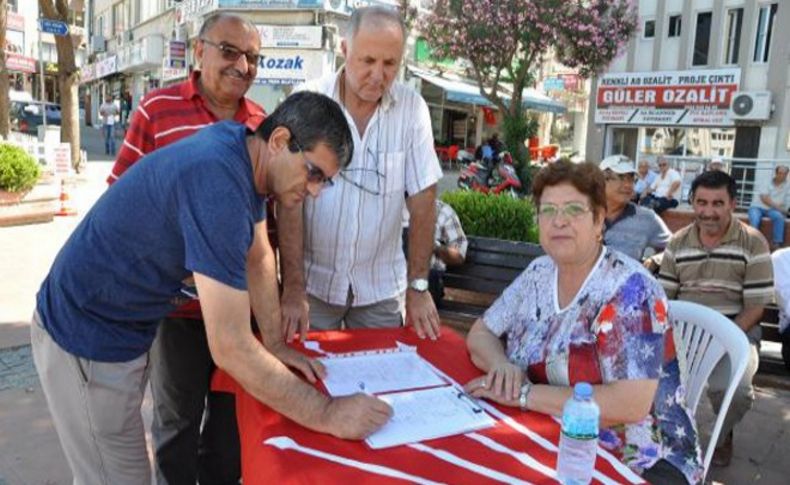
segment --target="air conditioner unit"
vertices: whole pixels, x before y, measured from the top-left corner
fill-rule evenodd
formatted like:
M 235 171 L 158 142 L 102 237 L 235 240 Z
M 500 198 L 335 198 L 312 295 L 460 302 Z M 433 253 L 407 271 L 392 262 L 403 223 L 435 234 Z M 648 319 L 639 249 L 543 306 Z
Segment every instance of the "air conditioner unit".
M 767 120 L 771 117 L 772 99 L 772 93 L 769 91 L 741 91 L 734 94 L 732 98 L 730 109 L 730 117 L 734 120 Z
M 103 35 L 95 35 L 91 37 L 91 48 L 93 52 L 106 52 L 106 41 Z

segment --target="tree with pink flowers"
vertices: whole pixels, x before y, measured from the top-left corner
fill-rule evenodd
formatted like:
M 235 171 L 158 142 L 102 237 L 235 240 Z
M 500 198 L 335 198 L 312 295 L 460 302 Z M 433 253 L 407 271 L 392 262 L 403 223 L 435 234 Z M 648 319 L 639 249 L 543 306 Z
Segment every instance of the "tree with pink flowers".
M 503 113 L 504 137 L 509 149 L 522 161 L 526 156 L 523 141 L 535 132 L 535 124 L 531 124 L 522 105 L 522 90 L 534 83 L 535 71 L 551 51 L 558 61 L 577 70 L 581 76 L 587 77 L 601 71 L 619 54 L 637 28 L 637 13 L 633 0 L 436 0 L 431 12 L 421 20 L 420 28 L 428 40 L 437 58 L 463 58 L 469 62 L 468 75 L 477 81 L 481 94 Z M 513 92 L 503 92 L 499 82 L 506 80 L 513 85 Z

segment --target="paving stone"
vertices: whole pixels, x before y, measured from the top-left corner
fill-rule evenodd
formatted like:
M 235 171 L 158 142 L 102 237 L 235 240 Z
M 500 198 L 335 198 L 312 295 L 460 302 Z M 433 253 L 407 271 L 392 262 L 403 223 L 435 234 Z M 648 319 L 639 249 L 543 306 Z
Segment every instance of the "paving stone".
M 34 365 L 30 345 L 20 347 L 0 350 L 0 391 L 8 389 L 27 389 L 32 387 L 38 385 L 38 379 Z

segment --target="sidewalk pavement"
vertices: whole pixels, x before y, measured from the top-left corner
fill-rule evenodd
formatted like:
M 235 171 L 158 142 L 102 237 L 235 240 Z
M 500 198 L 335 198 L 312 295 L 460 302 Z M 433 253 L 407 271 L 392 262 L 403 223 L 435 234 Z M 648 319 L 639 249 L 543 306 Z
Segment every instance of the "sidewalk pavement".
M 106 188 L 105 179 L 113 163 L 105 154 L 100 131 L 88 127 L 83 130 L 83 146 L 88 152 L 88 164 L 84 171 L 76 177 L 71 196 L 79 214 L 75 217 L 57 218 L 52 223 L 4 228 L 0 228 L 0 267 L 5 278 L 0 280 L 0 403 L 0 485 L 70 484 L 72 480 L 65 458 L 62 453 L 30 355 L 29 320 L 34 308 L 35 294 L 59 249 L 90 207 Z M 754 483 L 776 485 L 787 483 L 790 475 L 790 460 L 786 458 L 790 436 L 790 377 L 765 376 L 758 374 L 757 399 L 753 409 L 736 429 L 733 464 L 725 469 L 712 468 L 709 477 L 717 482 L 729 484 Z M 702 398 L 697 417 L 704 434 L 711 426 L 713 416 L 706 398 Z M 150 427 L 151 401 L 148 394 L 143 406 L 146 428 Z M 456 175 L 449 172 L 442 184 L 446 187 L 453 187 Z

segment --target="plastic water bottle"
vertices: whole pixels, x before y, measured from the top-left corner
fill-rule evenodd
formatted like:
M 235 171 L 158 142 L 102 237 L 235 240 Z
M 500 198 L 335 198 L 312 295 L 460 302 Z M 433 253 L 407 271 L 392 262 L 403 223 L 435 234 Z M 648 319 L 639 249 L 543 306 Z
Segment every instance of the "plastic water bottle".
M 585 382 L 575 384 L 573 396 L 567 400 L 563 408 L 562 423 L 562 429 L 559 446 L 559 454 L 557 464 L 557 471 L 558 479 L 565 485 L 587 484 L 591 481 L 595 465 L 598 443 L 600 409 L 593 399 L 593 389 L 591 385 Z

